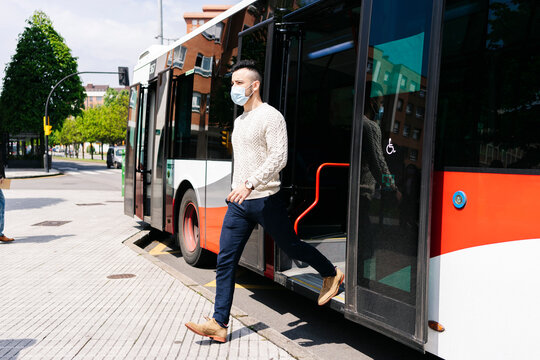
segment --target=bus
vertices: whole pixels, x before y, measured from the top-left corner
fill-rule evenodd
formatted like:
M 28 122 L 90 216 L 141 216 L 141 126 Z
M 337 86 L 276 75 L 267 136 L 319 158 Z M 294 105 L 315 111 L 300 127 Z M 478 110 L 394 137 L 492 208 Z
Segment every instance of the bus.
M 287 120 L 289 149 L 288 164 L 281 174 L 281 196 L 287 201 L 289 216 L 300 238 L 316 247 L 347 274 L 341 293 L 328 305 L 349 319 L 423 352 L 450 359 L 479 359 L 540 358 L 537 325 L 540 321 L 540 223 L 538 213 L 540 186 L 540 3 L 530 0 L 243 0 L 168 46 L 153 45 L 141 54 L 135 67 L 130 95 L 126 146 L 125 213 L 175 237 L 187 263 L 199 267 L 219 251 L 219 234 L 226 208 L 225 198 L 230 191 L 233 159 L 230 139 L 235 119 L 243 111 L 230 101 L 231 67 L 241 59 L 255 59 L 263 76 L 262 99 L 279 110 Z M 242 254 L 241 265 L 309 298 L 315 299 L 323 281 L 313 269 L 286 256 L 260 226 L 255 228 Z

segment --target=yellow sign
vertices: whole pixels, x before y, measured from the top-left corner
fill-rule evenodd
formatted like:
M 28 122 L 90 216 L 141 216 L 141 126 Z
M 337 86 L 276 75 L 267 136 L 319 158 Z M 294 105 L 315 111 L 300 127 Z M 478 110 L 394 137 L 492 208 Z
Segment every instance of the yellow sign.
M 52 126 L 50 125 L 44 125 L 44 132 L 46 136 L 47 134 L 47 136 L 51 134 L 51 132 Z

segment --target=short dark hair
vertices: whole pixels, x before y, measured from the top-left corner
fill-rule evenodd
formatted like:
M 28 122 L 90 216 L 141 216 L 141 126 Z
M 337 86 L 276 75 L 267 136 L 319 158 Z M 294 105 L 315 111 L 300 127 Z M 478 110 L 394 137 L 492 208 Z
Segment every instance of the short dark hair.
M 236 63 L 232 68 L 231 74 L 241 69 L 247 69 L 253 72 L 255 76 L 254 75 L 256 81 L 262 82 L 262 76 L 258 68 L 256 61 L 247 59 L 245 60 L 241 60 Z

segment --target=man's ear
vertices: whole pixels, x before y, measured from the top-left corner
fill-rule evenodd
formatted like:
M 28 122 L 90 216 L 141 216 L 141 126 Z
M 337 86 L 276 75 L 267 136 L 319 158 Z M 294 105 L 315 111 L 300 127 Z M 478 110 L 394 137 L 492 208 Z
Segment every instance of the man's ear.
M 255 80 L 253 84 L 253 91 L 260 90 L 260 84 L 261 84 L 259 80 Z

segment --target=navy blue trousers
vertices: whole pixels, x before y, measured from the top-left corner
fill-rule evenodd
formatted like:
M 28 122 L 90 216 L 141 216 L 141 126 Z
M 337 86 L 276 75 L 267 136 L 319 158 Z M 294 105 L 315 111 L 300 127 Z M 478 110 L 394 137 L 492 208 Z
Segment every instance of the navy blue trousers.
M 217 260 L 216 283 L 216 293 L 214 310 L 214 318 L 219 324 L 224 325 L 228 323 L 234 292 L 236 268 L 244 248 L 256 224 L 260 224 L 276 243 L 290 258 L 299 260 L 308 264 L 318 271 L 322 277 L 333 276 L 337 273 L 332 263 L 314 247 L 300 240 L 294 231 L 292 224 L 287 215 L 286 205 L 277 193 L 268 197 L 244 201 L 241 205 L 233 202 L 228 202 L 228 207 L 223 224 L 220 239 L 220 249 Z

